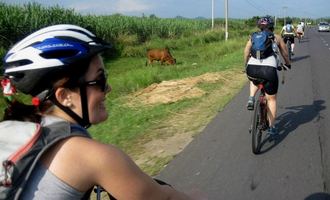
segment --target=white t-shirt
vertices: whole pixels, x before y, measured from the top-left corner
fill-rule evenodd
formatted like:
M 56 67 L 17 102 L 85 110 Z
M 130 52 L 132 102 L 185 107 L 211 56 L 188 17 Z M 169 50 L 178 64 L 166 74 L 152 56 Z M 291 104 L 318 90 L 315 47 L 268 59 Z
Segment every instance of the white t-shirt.
M 270 56 L 264 59 L 257 59 L 251 56 L 249 59 L 247 64 L 250 65 L 267 66 L 277 68 L 278 64 L 278 61 L 275 56 Z
M 303 32 L 303 25 L 302 24 L 298 24 L 297 27 L 297 32 Z

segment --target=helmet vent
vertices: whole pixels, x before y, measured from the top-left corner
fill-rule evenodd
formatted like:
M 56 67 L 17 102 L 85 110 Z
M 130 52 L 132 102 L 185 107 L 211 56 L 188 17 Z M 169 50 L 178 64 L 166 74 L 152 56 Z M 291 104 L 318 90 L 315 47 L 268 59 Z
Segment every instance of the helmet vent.
M 55 59 L 67 58 L 75 56 L 80 53 L 79 52 L 79 51 L 73 49 L 69 49 L 65 50 L 61 49 L 63 50 L 53 51 L 45 52 L 40 54 L 43 58 L 50 59 L 54 58 Z
M 11 67 L 23 66 L 28 65 L 34 62 L 30 61 L 32 60 L 25 59 L 21 59 L 23 60 L 13 61 L 15 62 L 10 62 L 6 63 L 6 69 L 13 68 Z

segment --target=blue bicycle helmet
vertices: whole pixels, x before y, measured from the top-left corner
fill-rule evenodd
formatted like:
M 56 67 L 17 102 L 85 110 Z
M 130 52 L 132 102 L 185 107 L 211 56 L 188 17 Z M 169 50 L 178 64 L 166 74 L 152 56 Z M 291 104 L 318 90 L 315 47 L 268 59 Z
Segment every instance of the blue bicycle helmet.
M 94 34 L 87 30 L 78 26 L 66 24 L 48 26 L 33 33 L 22 40 L 10 49 L 4 58 L 4 76 L 9 77 L 18 90 L 26 94 L 30 94 L 34 96 L 42 92 L 50 87 L 49 82 L 53 79 L 54 72 L 59 73 L 64 73 L 72 67 L 79 67 L 76 64 L 110 48 L 110 45 L 94 35 Z
M 274 27 L 274 23 L 273 19 L 269 16 L 264 16 L 266 17 L 262 17 L 258 20 L 257 24 L 258 28 L 262 29 L 262 30 L 266 28 L 269 29 L 275 28 Z

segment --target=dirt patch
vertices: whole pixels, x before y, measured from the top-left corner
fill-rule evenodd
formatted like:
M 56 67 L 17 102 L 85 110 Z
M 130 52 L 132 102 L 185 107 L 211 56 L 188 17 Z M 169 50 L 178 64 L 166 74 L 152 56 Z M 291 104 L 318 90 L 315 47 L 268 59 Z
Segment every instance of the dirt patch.
M 168 81 L 164 81 L 158 84 L 153 84 L 146 88 L 134 94 L 134 99 L 138 101 L 143 104 L 164 104 L 176 102 L 188 98 L 194 98 L 203 96 L 206 92 L 196 86 L 200 83 L 215 83 L 221 80 L 227 79 L 223 73 L 218 72 L 216 73 L 207 73 L 203 75 L 195 77 L 178 80 Z
M 139 150 L 129 153 L 138 165 L 151 175 L 155 175 L 155 171 L 151 172 L 147 170 L 154 165 L 159 165 L 159 160 L 163 159 L 167 161 L 169 157 L 173 157 L 183 150 L 193 139 L 194 136 L 201 132 L 204 128 L 212 119 L 242 87 L 246 82 L 246 76 L 238 70 L 233 70 L 224 72 L 208 73 L 203 75 L 179 80 L 168 81 L 164 81 L 158 84 L 154 84 L 142 90 L 135 93 L 131 99 L 130 105 L 140 105 L 142 104 L 151 106 L 157 104 L 166 104 L 176 102 L 188 98 L 199 98 L 200 100 L 194 106 L 179 112 L 174 112 L 166 119 L 159 122 L 149 130 L 146 131 L 146 136 L 135 141 L 134 143 Z M 207 92 L 197 86 L 201 83 L 212 83 L 217 84 L 212 91 Z M 162 163 L 158 167 L 162 168 L 168 163 Z

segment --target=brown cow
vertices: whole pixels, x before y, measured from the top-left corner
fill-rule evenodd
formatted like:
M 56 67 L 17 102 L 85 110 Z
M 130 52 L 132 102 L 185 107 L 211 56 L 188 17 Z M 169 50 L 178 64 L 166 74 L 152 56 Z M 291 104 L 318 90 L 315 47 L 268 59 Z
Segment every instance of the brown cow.
M 152 64 L 155 60 L 160 62 L 162 64 L 166 63 L 167 64 L 171 64 L 171 65 L 176 63 L 176 59 L 174 59 L 170 52 L 168 48 L 164 48 L 162 49 L 151 49 L 147 51 L 147 59 L 146 65 L 148 64 Z

